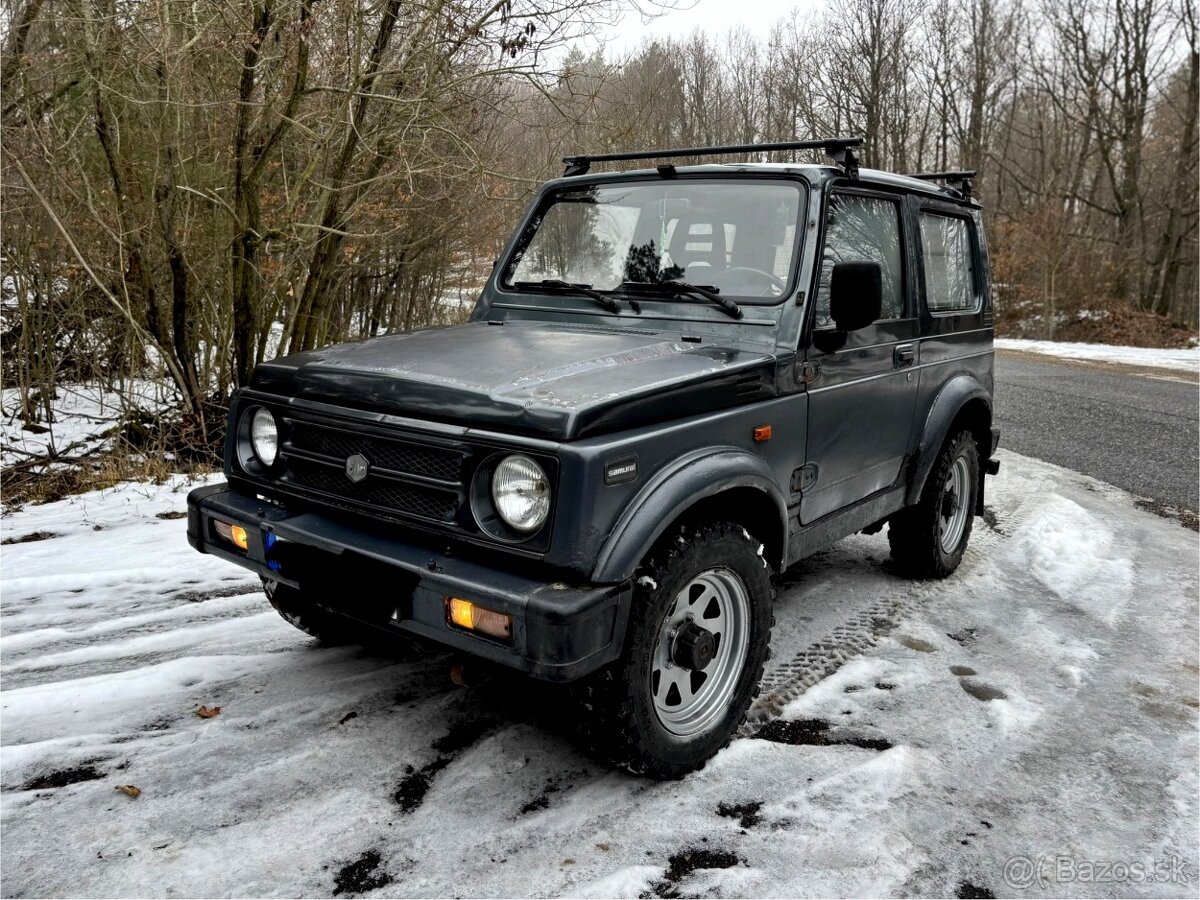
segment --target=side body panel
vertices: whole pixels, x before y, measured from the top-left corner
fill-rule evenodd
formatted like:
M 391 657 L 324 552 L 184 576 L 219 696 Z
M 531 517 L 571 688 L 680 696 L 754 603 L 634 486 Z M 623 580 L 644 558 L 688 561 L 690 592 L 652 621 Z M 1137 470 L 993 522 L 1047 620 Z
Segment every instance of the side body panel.
M 883 201 L 896 208 L 902 275 L 903 312 L 899 318 L 884 320 L 850 333 L 813 329 L 806 353 L 811 365 L 820 369 L 809 386 L 810 400 L 806 485 L 800 509 L 800 520 L 805 526 L 835 511 L 850 506 L 896 483 L 908 453 L 918 383 L 913 371 L 918 359 L 914 342 L 919 330 L 916 303 L 915 237 L 904 197 L 884 190 L 866 190 L 856 185 L 825 192 L 823 219 L 829 218 L 829 195 L 834 192 L 850 200 Z M 819 287 L 821 252 L 812 270 L 814 308 Z M 815 309 L 809 309 L 809 328 L 815 328 Z
M 695 503 L 731 488 L 747 488 L 762 494 L 764 511 L 772 514 L 757 530 L 763 543 L 784 546 L 788 478 L 804 448 L 806 395 L 798 392 L 740 409 L 563 445 L 558 509 L 571 511 L 559 516 L 547 561 L 586 573 L 595 583 L 609 583 L 629 578 L 645 552 L 679 514 Z M 606 466 L 636 458 L 638 473 L 637 481 L 612 485 L 603 483 Z M 754 429 L 762 425 L 771 425 L 772 438 L 764 442 L 754 442 Z M 777 570 L 785 564 L 781 554 L 768 562 Z
M 782 548 L 786 543 L 785 529 L 787 517 L 786 498 L 766 459 L 744 450 L 717 447 L 698 450 L 677 459 L 661 469 L 626 508 L 601 551 L 592 580 L 597 583 L 618 582 L 632 576 L 647 547 L 653 546 L 670 524 L 697 502 L 731 489 L 746 488 L 762 495 L 763 501 L 757 508 L 774 511 L 774 519 L 761 522 L 763 532 L 777 532 L 770 546 Z M 781 559 L 771 559 L 772 566 L 781 567 Z M 761 536 L 770 540 L 770 533 Z
M 955 419 L 968 403 L 986 408 L 986 422 L 977 425 L 976 434 L 981 461 L 991 454 L 989 430 L 992 418 L 992 399 L 994 383 L 994 335 L 990 263 L 980 210 L 926 198 L 912 198 L 910 204 L 913 217 L 917 219 L 922 211 L 970 219 L 975 271 L 976 309 L 959 313 L 935 314 L 929 311 L 924 255 L 918 251 L 921 328 L 919 341 L 920 383 L 912 453 L 912 468 L 907 497 L 908 504 L 917 502 L 928 474 Z
M 982 459 L 989 457 L 994 362 L 989 260 L 979 207 L 909 195 L 903 204 L 910 319 L 882 323 L 846 336 L 845 345 L 831 353 L 813 345 L 810 317 L 799 345 L 808 360 L 822 364 L 820 373 L 809 387 L 809 463 L 818 465 L 817 483 L 803 493 L 800 510 L 790 521 L 789 564 L 839 539 L 878 522 L 919 499 L 925 480 L 952 426 L 969 404 L 981 413 L 975 424 Z M 951 314 L 932 314 L 929 309 L 918 217 L 922 209 L 971 219 L 977 304 L 974 310 Z M 891 370 L 881 350 L 886 346 L 892 354 L 900 340 L 913 346 L 913 365 Z M 900 460 L 893 458 L 883 444 L 902 421 L 904 435 Z M 835 460 L 833 491 L 827 481 L 821 459 Z M 907 390 L 889 391 L 887 381 L 904 378 Z M 846 402 L 834 402 L 840 391 Z
M 804 493 L 799 518 L 806 525 L 834 511 L 850 505 L 893 484 L 899 476 L 907 453 L 918 384 L 910 367 L 898 365 L 898 347 L 912 346 L 917 324 L 915 318 L 880 324 L 850 335 L 845 348 L 828 354 L 814 353 L 809 358 L 821 367 L 819 378 L 810 388 L 808 458 L 814 480 L 812 488 Z

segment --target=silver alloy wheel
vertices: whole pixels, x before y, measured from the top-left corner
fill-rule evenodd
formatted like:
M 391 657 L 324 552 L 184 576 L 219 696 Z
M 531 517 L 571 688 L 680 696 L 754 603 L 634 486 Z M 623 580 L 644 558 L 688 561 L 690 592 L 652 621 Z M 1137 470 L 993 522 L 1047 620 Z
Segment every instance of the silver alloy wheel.
M 942 549 L 947 553 L 953 553 L 961 540 L 970 512 L 968 505 L 970 493 L 970 473 L 967 459 L 963 456 L 959 456 L 954 461 L 944 486 L 940 513 L 939 530 Z
M 659 720 L 666 730 L 677 736 L 686 737 L 706 730 L 723 716 L 736 690 L 748 653 L 750 630 L 750 606 L 749 591 L 740 577 L 729 569 L 721 567 L 702 571 L 680 591 L 666 614 L 658 636 L 651 665 L 650 688 Z M 694 671 L 672 662 L 672 645 L 678 633 L 689 621 L 711 632 L 717 644 L 712 659 L 702 671 Z

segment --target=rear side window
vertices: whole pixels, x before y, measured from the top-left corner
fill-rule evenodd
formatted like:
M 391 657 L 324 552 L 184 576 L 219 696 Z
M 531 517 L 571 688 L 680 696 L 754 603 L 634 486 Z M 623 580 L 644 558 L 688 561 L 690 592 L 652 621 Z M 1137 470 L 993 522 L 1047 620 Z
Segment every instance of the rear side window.
M 899 206 L 895 202 L 880 198 L 834 193 L 829 198 L 827 227 L 818 287 L 815 328 L 832 327 L 829 291 L 833 267 L 836 263 L 858 261 L 875 262 L 880 265 L 882 278 L 882 301 L 881 320 L 902 318 L 904 314 L 903 269 Z
M 921 212 L 920 227 L 924 264 L 926 295 L 929 310 L 933 313 L 972 311 L 977 308 L 975 265 L 970 222 L 964 218 Z

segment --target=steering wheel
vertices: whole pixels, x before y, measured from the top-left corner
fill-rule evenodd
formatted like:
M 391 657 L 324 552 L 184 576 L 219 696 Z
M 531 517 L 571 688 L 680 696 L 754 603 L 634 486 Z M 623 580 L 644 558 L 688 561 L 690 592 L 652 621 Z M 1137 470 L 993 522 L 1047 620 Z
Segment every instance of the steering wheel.
M 764 289 L 761 296 L 781 296 L 786 288 L 786 282 L 767 271 L 747 266 L 736 266 L 723 270 L 714 280 L 718 282 L 718 287 L 732 293 L 741 293 L 756 284 Z

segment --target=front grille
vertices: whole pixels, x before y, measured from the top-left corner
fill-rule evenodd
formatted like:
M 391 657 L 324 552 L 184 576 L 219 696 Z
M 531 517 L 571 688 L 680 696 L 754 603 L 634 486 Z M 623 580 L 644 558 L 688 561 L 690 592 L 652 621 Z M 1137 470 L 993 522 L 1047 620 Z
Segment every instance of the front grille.
M 342 470 L 327 465 L 298 458 L 288 460 L 289 480 L 296 485 L 353 502 L 396 512 L 449 522 L 453 521 L 457 506 L 457 497 L 455 493 L 394 482 L 375 475 L 359 483 L 351 482 Z
M 353 454 L 361 454 L 375 467 L 450 481 L 459 481 L 464 456 L 454 451 L 423 447 L 412 444 L 336 430 L 305 422 L 294 422 L 291 427 L 290 444 L 297 449 L 343 461 Z
M 283 482 L 307 493 L 315 492 L 354 507 L 453 524 L 465 495 L 463 484 L 465 455 L 458 450 L 419 444 L 404 440 L 348 431 L 313 422 L 291 420 L 281 452 L 285 465 Z M 355 483 L 346 474 L 346 458 L 356 454 L 363 456 L 369 463 L 367 477 Z

